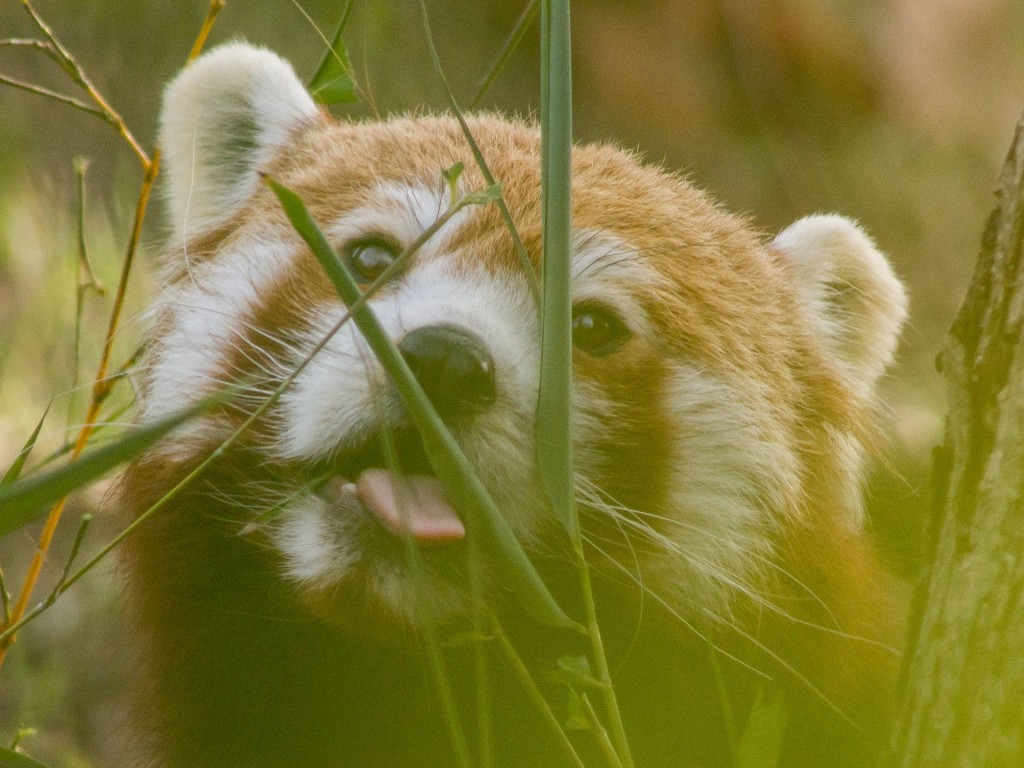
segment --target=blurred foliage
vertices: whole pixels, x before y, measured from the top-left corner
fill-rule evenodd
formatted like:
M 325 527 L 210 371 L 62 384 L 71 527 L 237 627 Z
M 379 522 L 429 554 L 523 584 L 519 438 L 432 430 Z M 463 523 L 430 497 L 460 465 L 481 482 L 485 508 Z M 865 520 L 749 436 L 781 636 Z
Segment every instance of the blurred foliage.
M 634 146 L 651 159 L 682 170 L 733 210 L 746 212 L 768 233 L 807 213 L 832 209 L 859 218 L 891 258 L 911 290 L 912 310 L 897 369 L 886 384 L 893 439 L 869 489 L 874 522 L 904 572 L 912 572 L 930 448 L 936 442 L 945 405 L 932 361 L 967 286 L 1001 160 L 1024 102 L 1024 3 L 1008 0 L 579 0 L 573 3 L 576 137 Z M 140 178 L 137 161 L 107 124 L 47 100 L 0 86 L 0 468 L 5 468 L 30 433 L 51 397 L 57 396 L 36 455 L 59 447 L 84 406 L 85 394 L 70 392 L 75 381 L 74 157 L 90 157 L 88 233 L 97 271 L 107 286 L 116 282 Z M 53 612 L 28 628 L 0 675 L 0 738 L 7 739 L 24 723 L 41 731 L 26 742 L 39 756 L 67 766 L 116 765 L 111 711 L 124 675 L 117 654 L 107 651 L 117 638 L 112 579 L 99 573 L 68 594 Z M 205 0 L 166 3 L 131 0 L 38 0 L 36 6 L 147 148 L 153 144 L 160 89 L 181 65 L 208 6 Z M 367 101 L 335 110 L 352 117 L 445 107 L 445 93 L 433 73 L 416 2 L 356 0 L 346 43 Z M 429 0 L 438 49 L 458 99 L 466 105 L 527 0 Z M 241 36 L 282 53 L 308 79 L 321 59 L 326 45 L 292 0 L 229 0 L 209 44 Z M 526 114 L 538 109 L 538 30 L 533 29 L 483 102 L 485 107 Z M 33 51 L 0 48 L 0 72 L 68 93 L 67 81 L 53 63 Z M 89 296 L 85 313 L 80 377 L 89 383 L 111 300 Z M 128 317 L 115 360 L 124 360 L 134 347 L 149 280 L 145 260 L 133 278 Z M 33 545 L 30 528 L 1 542 L 0 557 L 12 581 L 19 579 Z M 302 9 L 329 37 L 344 1 L 301 0 Z M 33 33 L 18 2 L 0 3 L 0 39 Z M 150 253 L 160 247 L 161 213 L 156 205 L 148 218 L 146 239 Z M 107 539 L 101 513 L 92 539 Z

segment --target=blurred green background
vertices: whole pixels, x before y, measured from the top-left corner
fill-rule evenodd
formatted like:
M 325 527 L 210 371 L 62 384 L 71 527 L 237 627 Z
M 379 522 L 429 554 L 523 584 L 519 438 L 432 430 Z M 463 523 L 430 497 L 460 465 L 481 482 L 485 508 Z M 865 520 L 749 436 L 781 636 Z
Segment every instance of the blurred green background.
M 684 173 L 769 233 L 813 211 L 838 211 L 858 218 L 890 256 L 911 291 L 912 308 L 897 367 L 884 385 L 890 440 L 873 473 L 869 490 L 873 523 L 898 570 L 912 576 L 927 490 L 928 453 L 941 434 L 944 393 L 932 363 L 969 280 L 1000 163 L 1024 104 L 1024 4 L 1016 0 L 578 0 L 573 4 L 576 137 L 580 140 L 612 140 Z M 82 415 L 88 392 L 74 386 L 92 377 L 140 181 L 139 164 L 110 126 L 83 113 L 0 85 L 0 470 L 12 460 L 52 399 L 38 455 L 59 447 Z M 87 578 L 22 635 L 0 674 L 0 743 L 24 725 L 39 729 L 25 744 L 35 755 L 69 767 L 118 765 L 116 703 L 128 680 L 120 635 L 114 563 Z M 208 7 L 204 0 L 165 2 L 130 0 L 37 0 L 36 7 L 147 148 L 152 147 L 161 86 L 181 66 Z M 347 38 L 357 78 L 371 99 L 338 113 L 360 116 L 445 107 L 444 94 L 432 70 L 416 1 L 356 0 Z M 467 104 L 526 3 L 522 0 L 428 0 L 436 41 L 458 98 Z M 292 0 L 228 0 L 210 43 L 243 37 L 274 49 L 293 61 L 301 77 L 312 75 L 325 44 Z M 81 374 L 76 378 L 74 159 L 88 157 L 88 246 L 108 295 L 86 300 L 80 354 Z M 532 30 L 489 92 L 485 107 L 527 114 L 538 107 L 537 30 Z M 125 359 L 137 342 L 151 259 L 162 237 L 162 210 L 156 204 L 148 217 L 141 260 L 131 282 L 128 319 L 119 337 L 115 363 Z M 38 52 L 0 46 L 0 73 L 78 96 L 62 72 Z M 103 509 L 103 484 L 73 503 L 44 578 L 53 583 L 81 512 L 96 510 L 92 547 L 113 533 Z M 0 560 L 12 588 L 19 587 L 38 532 L 34 526 L 0 541 Z M 19 3 L 0 3 L 0 38 L 38 37 Z M 345 3 L 302 0 L 302 10 L 329 36 Z

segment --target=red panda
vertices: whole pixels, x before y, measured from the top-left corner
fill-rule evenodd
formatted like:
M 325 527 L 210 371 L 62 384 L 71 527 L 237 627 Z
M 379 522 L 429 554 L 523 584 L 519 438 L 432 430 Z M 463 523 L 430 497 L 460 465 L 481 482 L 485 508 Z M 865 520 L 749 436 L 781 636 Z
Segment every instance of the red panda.
M 865 533 L 859 484 L 876 405 L 875 384 L 891 360 L 907 308 L 903 288 L 871 240 L 852 221 L 833 215 L 803 218 L 770 241 L 679 177 L 609 145 L 574 148 L 572 263 L 575 491 L 614 682 L 637 766 L 733 766 L 735 742 L 757 697 L 782 696 L 787 716 L 780 766 L 863 765 L 879 742 L 894 676 L 899 618 L 890 583 Z M 465 625 L 470 598 L 460 575 L 467 534 L 436 480 L 397 395 L 351 322 L 340 327 L 257 424 L 125 542 L 124 563 L 140 658 L 136 764 L 155 768 L 448 766 L 455 762 L 423 661 L 416 595 L 447 629 Z M 143 513 L 216 449 L 254 407 L 293 371 L 344 315 L 345 307 L 260 178 L 267 173 L 299 193 L 357 280 L 369 284 L 447 208 L 451 190 L 441 172 L 462 161 L 461 192 L 484 186 L 457 121 L 445 116 L 411 116 L 361 123 L 334 120 L 316 106 L 287 63 L 269 51 L 238 43 L 218 47 L 186 68 L 167 88 L 160 123 L 171 224 L 140 389 L 139 421 L 156 421 L 230 382 L 248 382 L 238 400 L 191 423 L 128 467 L 120 498 L 127 519 Z M 527 275 L 496 205 L 462 208 L 369 302 L 558 599 L 573 612 L 576 596 L 565 534 L 545 503 L 535 458 L 540 322 Z M 531 122 L 484 114 L 467 118 L 536 269 L 540 248 L 539 131 Z M 495 766 L 565 765 L 516 680 L 492 657 Z M 483 591 L 538 679 L 581 645 L 576 634 L 543 628 L 523 617 L 498 579 L 490 577 Z M 457 647 L 446 655 L 460 714 L 474 732 L 473 666 Z M 393 505 L 402 475 L 419 476 L 419 500 L 400 516 Z M 422 552 L 422 582 L 415 587 L 402 547 L 407 534 Z M 383 432 L 392 435 L 401 470 L 390 470 L 379 445 Z M 593 739 L 576 733 L 586 764 Z M 557 711 L 562 697 L 554 683 L 545 689 Z

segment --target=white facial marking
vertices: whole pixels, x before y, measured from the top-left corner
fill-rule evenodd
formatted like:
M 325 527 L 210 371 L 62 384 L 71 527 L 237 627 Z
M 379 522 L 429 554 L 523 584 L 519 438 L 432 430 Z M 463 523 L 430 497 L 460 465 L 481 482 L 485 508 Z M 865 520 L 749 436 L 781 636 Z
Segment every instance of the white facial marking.
M 325 232 L 333 242 L 340 244 L 353 239 L 373 235 L 387 236 L 395 240 L 403 249 L 408 247 L 445 212 L 449 204 L 449 193 L 447 187 L 430 188 L 421 183 L 381 182 L 367 192 L 368 203 L 348 213 L 326 228 Z M 461 209 L 444 224 L 419 250 L 416 259 L 425 260 L 436 254 L 444 253 L 456 233 L 474 213 L 474 208 L 470 206 Z
M 285 509 L 271 527 L 271 540 L 284 557 L 283 576 L 299 585 L 310 594 L 329 599 L 333 589 L 352 574 L 362 555 L 354 544 L 355 531 L 360 527 L 352 509 L 344 512 L 316 497 L 307 497 Z M 384 567 L 365 570 L 370 579 L 368 587 L 375 598 L 388 607 L 395 617 L 410 625 L 416 624 L 418 588 L 395 563 Z M 426 573 L 427 585 L 426 598 L 432 602 L 435 615 L 441 617 L 462 612 L 465 607 L 461 592 L 456 586 L 430 573 Z M 350 495 L 355 496 L 355 490 L 346 490 Z
M 675 472 L 669 483 L 671 497 L 669 508 L 677 511 L 678 524 L 669 528 L 666 535 L 678 542 L 678 554 L 683 554 L 690 565 L 690 579 L 681 578 L 681 569 L 670 570 L 675 580 L 672 589 L 682 592 L 680 605 L 699 605 L 726 613 L 733 585 L 752 582 L 751 575 L 762 566 L 769 546 L 765 531 L 777 524 L 772 518 L 794 512 L 799 484 L 798 460 L 789 447 L 785 436 L 771 430 L 770 402 L 759 408 L 751 400 L 751 393 L 714 378 L 690 364 L 674 365 L 665 407 L 674 420 L 676 440 L 672 464 Z
M 217 380 L 225 360 L 245 330 L 244 317 L 260 303 L 260 298 L 289 267 L 295 249 L 292 244 L 246 239 L 213 260 L 193 267 L 194 279 L 169 286 L 156 303 L 153 311 L 159 321 L 169 323 L 151 356 L 150 386 L 142 411 L 142 421 L 148 422 L 173 413 L 194 403 L 225 382 Z
M 456 266 L 453 256 L 445 251 L 457 229 L 465 224 L 473 209 L 463 209 L 418 251 L 408 269 L 368 304 L 395 344 L 415 329 L 437 325 L 453 326 L 476 335 L 487 347 L 494 360 L 498 386 L 497 397 L 516 401 L 497 408 L 520 408 L 536 394 L 536 315 L 524 282 L 511 275 L 505 280 L 478 269 Z M 307 459 L 325 457 L 341 443 L 356 441 L 384 425 L 395 424 L 403 413 L 378 363 L 353 323 L 347 325 L 330 340 L 282 399 L 280 439 L 275 449 L 283 459 Z M 349 214 L 330 228 L 331 239 L 342 242 L 371 234 L 389 236 L 407 247 L 447 206 L 446 192 L 432 192 L 424 187 L 388 184 L 377 188 L 378 201 Z M 312 310 L 307 344 L 310 349 L 345 315 L 341 306 L 333 304 Z
M 614 310 L 632 332 L 642 336 L 648 336 L 654 331 L 635 298 L 636 294 L 659 284 L 662 280 L 656 271 L 640 258 L 637 250 L 632 244 L 606 231 L 582 229 L 573 232 L 572 291 L 574 303 L 579 304 L 590 301 L 598 302 Z
M 308 497 L 289 506 L 272 533 L 273 540 L 286 559 L 285 572 L 288 579 L 315 586 L 327 586 L 332 583 L 358 560 L 358 553 L 352 550 L 349 539 L 332 525 L 331 510 L 326 502 L 316 497 Z

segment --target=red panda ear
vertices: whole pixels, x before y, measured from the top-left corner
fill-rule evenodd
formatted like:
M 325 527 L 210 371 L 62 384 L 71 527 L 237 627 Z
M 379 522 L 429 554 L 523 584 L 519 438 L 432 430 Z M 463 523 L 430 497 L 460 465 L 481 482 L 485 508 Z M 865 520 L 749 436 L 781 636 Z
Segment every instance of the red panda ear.
M 318 109 L 288 63 L 270 51 L 242 43 L 231 43 L 217 48 L 197 59 L 172 80 L 165 90 L 160 119 L 159 138 L 163 153 L 170 212 L 177 241 L 186 241 L 209 230 L 231 217 L 257 189 L 259 168 L 271 160 L 299 126 L 317 116 Z
M 794 274 L 801 300 L 808 307 L 822 337 L 842 372 L 856 391 L 869 396 L 877 380 L 892 360 L 900 331 L 907 314 L 907 300 L 904 288 L 893 272 L 886 258 L 856 223 L 838 215 L 818 215 L 803 218 L 782 231 L 772 243 L 772 249 L 782 255 Z

